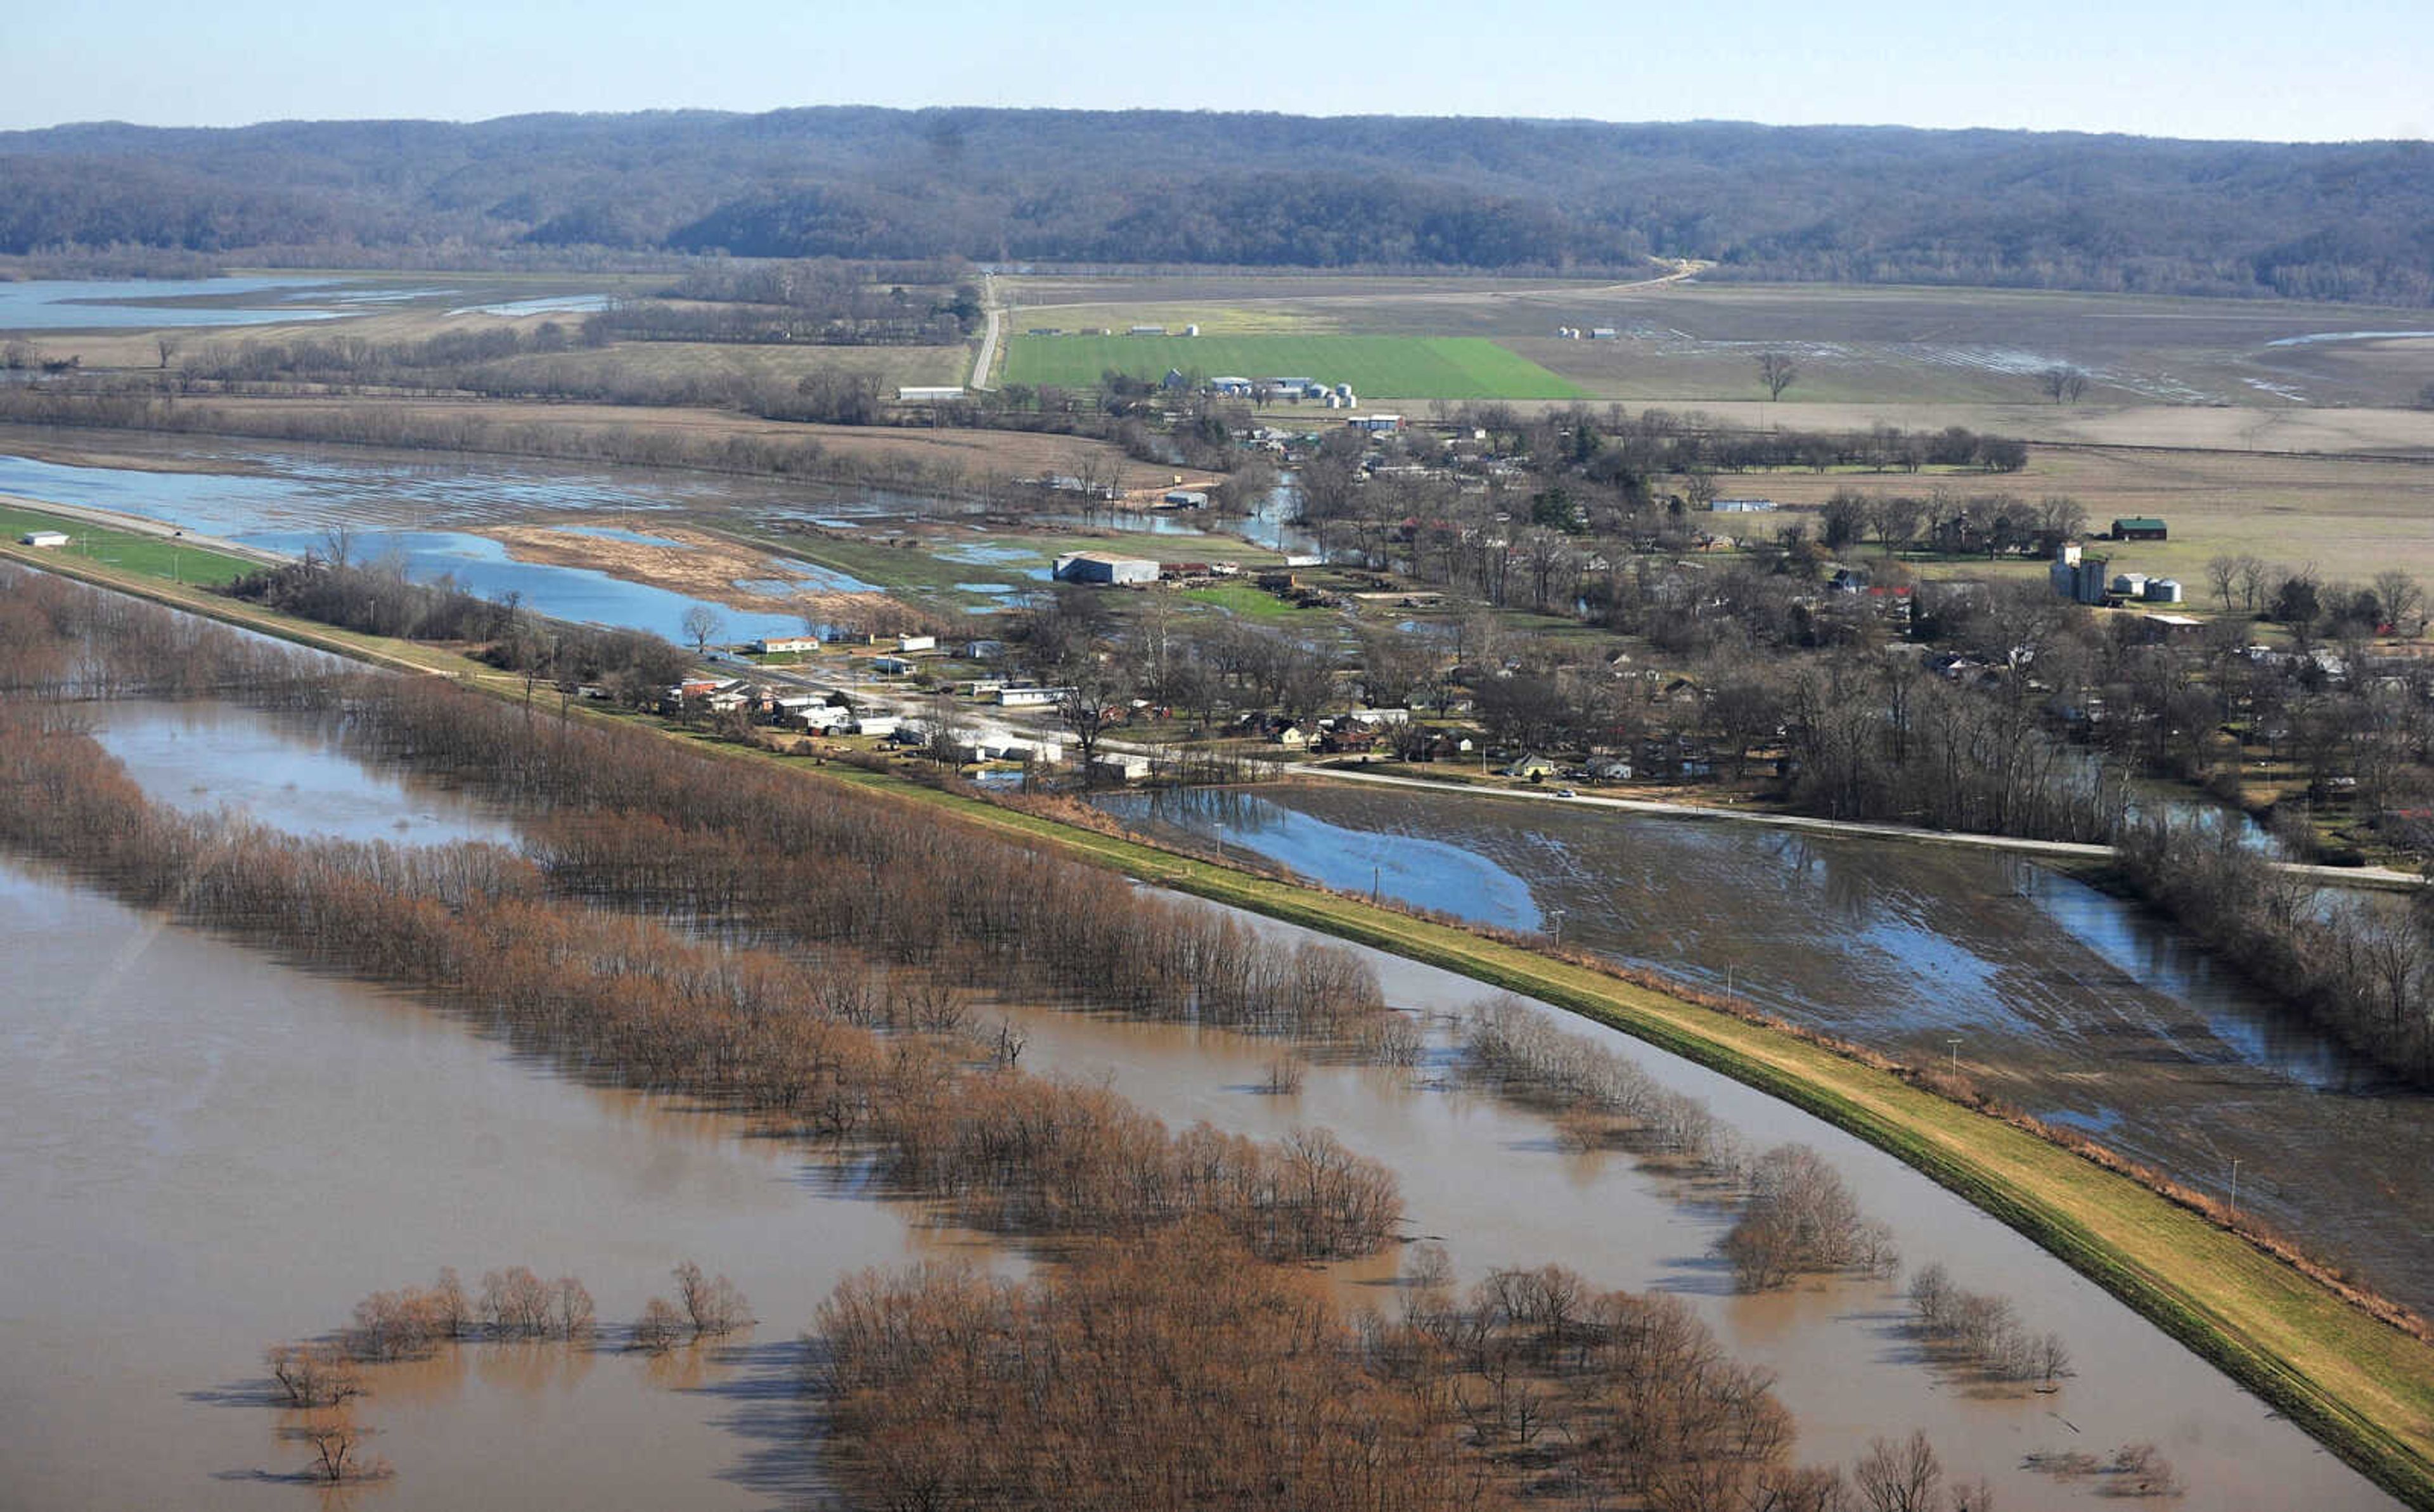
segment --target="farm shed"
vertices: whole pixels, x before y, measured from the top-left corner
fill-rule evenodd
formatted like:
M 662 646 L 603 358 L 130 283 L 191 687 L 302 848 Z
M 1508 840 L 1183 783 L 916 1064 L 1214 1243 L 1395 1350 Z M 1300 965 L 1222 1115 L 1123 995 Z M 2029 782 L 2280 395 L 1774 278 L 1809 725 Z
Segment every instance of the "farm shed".
M 1060 582 L 1106 585 L 1147 584 L 1156 582 L 1159 574 L 1158 564 L 1153 560 L 1126 557 L 1098 552 L 1082 552 L 1057 557 L 1053 574 Z
M 2168 527 L 2164 518 L 2150 517 L 2118 518 L 2112 521 L 2111 534 L 2114 540 L 2167 540 Z
M 26 532 L 20 536 L 20 543 L 28 546 L 46 548 L 63 548 L 69 545 L 71 538 L 66 533 L 49 530 L 36 530 Z

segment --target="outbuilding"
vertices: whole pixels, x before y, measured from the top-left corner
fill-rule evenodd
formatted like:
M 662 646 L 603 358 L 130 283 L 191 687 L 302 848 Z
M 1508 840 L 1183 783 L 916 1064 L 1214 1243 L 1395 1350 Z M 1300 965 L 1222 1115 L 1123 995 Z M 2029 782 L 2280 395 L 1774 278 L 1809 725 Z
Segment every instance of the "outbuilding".
M 1055 561 L 1054 574 L 1056 580 L 1072 583 L 1105 585 L 1153 584 L 1159 578 L 1159 566 L 1155 560 L 1126 557 L 1100 552 L 1081 552 L 1059 556 Z
M 2114 540 L 2166 540 L 2168 536 L 2167 523 L 2163 518 L 2151 517 L 2118 518 L 2112 521 L 2111 535 Z
M 71 543 L 71 537 L 66 533 L 50 530 L 36 530 L 26 532 L 20 536 L 20 543 L 28 546 L 43 548 L 65 548 Z

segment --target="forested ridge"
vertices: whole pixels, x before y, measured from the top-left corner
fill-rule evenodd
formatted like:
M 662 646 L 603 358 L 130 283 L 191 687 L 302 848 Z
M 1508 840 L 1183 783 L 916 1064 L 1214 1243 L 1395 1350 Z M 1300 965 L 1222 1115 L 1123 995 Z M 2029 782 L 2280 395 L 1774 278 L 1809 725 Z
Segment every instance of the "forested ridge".
M 424 122 L 274 123 L 234 129 L 166 129 L 103 124 L 0 134 L 0 253 L 133 246 L 276 261 L 375 262 L 386 256 L 564 257 L 576 249 L 1170 265 L 1632 270 L 1656 256 L 1714 260 L 1712 277 L 1919 282 L 2434 303 L 2434 149 L 2416 142 L 2310 144 L 2205 143 L 2086 134 L 1398 117 L 1311 118 L 1251 113 L 846 108 L 740 114 L 702 111 L 511 117 L 468 125 Z

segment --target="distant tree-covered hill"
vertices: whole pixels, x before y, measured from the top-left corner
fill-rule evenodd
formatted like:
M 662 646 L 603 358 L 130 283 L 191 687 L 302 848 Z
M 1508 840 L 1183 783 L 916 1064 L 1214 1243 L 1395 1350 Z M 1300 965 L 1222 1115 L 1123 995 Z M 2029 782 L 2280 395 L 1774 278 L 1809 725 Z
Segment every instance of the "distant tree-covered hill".
M 2422 143 L 2292 145 L 2016 132 L 1246 114 L 827 108 L 743 115 L 709 112 L 514 117 L 470 125 L 414 122 L 279 123 L 214 131 L 93 125 L 0 135 L 0 252 L 133 245 L 214 253 L 287 248 L 505 252 L 567 248 L 1071 263 L 1399 268 L 1629 269 L 1654 256 L 1708 258 L 1723 277 L 2014 285 L 2434 303 L 2434 150 Z

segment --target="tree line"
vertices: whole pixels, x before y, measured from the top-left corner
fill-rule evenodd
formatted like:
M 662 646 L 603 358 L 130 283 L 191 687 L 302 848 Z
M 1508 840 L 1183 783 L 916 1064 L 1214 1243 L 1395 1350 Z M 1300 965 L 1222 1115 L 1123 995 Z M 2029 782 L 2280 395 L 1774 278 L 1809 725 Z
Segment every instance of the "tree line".
M 141 246 L 334 266 L 328 256 L 581 261 L 711 251 L 763 258 L 1027 260 L 1086 263 L 1629 272 L 1660 256 L 1713 261 L 1708 277 L 2084 289 L 2423 304 L 2434 299 L 2422 240 L 2429 194 L 2421 144 L 2261 144 L 2057 133 L 1289 116 L 1215 112 L 832 109 L 737 116 L 704 111 L 448 123 L 291 123 L 215 132 L 84 126 L 0 135 L 0 252 Z
M 849 1498 L 859 1504 L 954 1509 L 1052 1504 L 1085 1509 L 1217 1505 L 1334 1512 L 1636 1504 L 1675 1512 L 1749 1508 L 1781 1512 L 1964 1512 L 1992 1505 L 1983 1485 L 1953 1486 L 1926 1440 L 1877 1441 L 1849 1470 L 1791 1463 L 1792 1424 L 1766 1372 L 1733 1360 L 1680 1300 L 1597 1289 L 1562 1266 L 1499 1268 L 1458 1294 L 1444 1249 L 1422 1244 L 1406 1259 L 1394 1310 L 1347 1313 L 1319 1278 L 1250 1264 L 1220 1235 L 1179 1230 L 1141 1240 L 1096 1244 L 1044 1277 L 1003 1283 L 956 1265 L 866 1272 L 842 1283 L 818 1311 L 811 1380 L 827 1408 L 826 1445 Z

